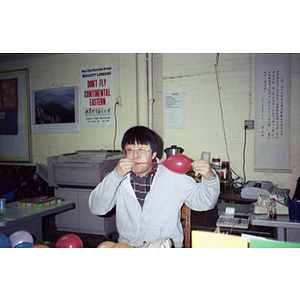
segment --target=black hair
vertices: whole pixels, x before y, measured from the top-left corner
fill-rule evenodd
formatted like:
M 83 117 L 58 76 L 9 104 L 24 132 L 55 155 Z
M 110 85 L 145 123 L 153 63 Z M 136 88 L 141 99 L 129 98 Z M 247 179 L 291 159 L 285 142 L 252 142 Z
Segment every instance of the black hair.
M 122 150 L 126 149 L 125 148 L 125 144 L 136 144 L 134 143 L 143 144 L 150 144 L 152 152 L 157 152 L 158 150 L 158 138 L 155 132 L 148 128 L 149 127 L 141 126 L 134 126 L 127 130 L 124 135 L 121 144 Z

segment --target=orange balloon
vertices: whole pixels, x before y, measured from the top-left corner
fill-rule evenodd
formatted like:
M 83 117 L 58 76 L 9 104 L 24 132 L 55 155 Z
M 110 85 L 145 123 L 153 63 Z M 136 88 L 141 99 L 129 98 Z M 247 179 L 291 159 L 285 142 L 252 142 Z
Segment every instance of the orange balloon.
M 111 248 L 134 248 L 132 246 L 126 243 L 119 243 L 115 245 Z
M 96 247 L 99 248 L 111 248 L 115 245 L 116 245 L 114 242 L 110 241 L 106 241 L 101 243 Z
M 31 248 L 50 248 L 48 246 L 41 244 L 37 245 L 36 245 Z

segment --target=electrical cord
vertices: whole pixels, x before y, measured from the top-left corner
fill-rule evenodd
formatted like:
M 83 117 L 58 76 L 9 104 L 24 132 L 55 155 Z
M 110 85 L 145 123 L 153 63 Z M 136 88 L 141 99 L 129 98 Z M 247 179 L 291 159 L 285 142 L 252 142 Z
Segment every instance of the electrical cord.
M 216 63 L 214 65 L 215 69 L 216 79 L 218 90 L 219 101 L 221 117 L 222 121 L 223 135 L 225 143 L 226 150 L 227 156 L 230 165 L 230 161 L 228 148 L 226 134 L 224 122 L 224 118 L 223 114 L 222 103 L 220 91 L 219 81 L 218 74 L 218 69 L 219 57 L 219 53 L 217 53 L 216 58 Z
M 115 192 L 113 196 L 112 200 L 112 202 L 115 197 L 118 190 L 122 183 L 127 177 L 127 175 L 125 175 L 125 177 L 121 180 L 116 188 Z
M 230 173 L 229 171 L 230 176 L 228 179 L 228 180 L 230 183 L 230 188 L 234 190 L 235 192 L 239 192 L 245 185 L 246 181 L 245 164 L 245 158 L 246 140 L 246 126 L 244 129 L 244 136 L 243 155 L 243 159 L 242 166 L 243 174 L 243 178 L 241 178 L 230 166 L 229 169 L 231 171 Z M 231 172 L 234 173 L 237 177 L 234 179 L 233 180 L 232 176 Z
M 242 170 L 243 168 L 244 183 L 246 182 L 245 167 L 245 157 L 246 141 L 246 126 L 244 129 L 244 140 L 243 155 L 243 165 Z
M 117 121 L 116 114 L 116 110 L 117 104 L 120 102 L 115 102 L 114 111 L 115 126 L 115 130 L 113 144 L 113 149 L 115 152 L 115 145 L 117 133 Z
M 221 117 L 222 121 L 223 134 L 224 138 L 227 156 L 229 163 L 229 170 L 233 172 L 237 177 L 236 179 L 229 178 L 229 182 L 230 180 L 232 181 L 230 185 L 234 190 L 239 190 L 243 188 L 246 182 L 245 163 L 245 159 L 246 139 L 246 128 L 244 128 L 244 135 L 243 156 L 243 164 L 242 162 L 243 168 L 242 166 L 243 174 L 243 178 L 237 175 L 231 167 L 231 161 L 229 155 L 225 128 L 222 104 L 218 74 L 219 54 L 218 52 L 216 55 L 216 60 L 214 65 L 215 69 L 216 79 L 218 90 L 219 101 Z

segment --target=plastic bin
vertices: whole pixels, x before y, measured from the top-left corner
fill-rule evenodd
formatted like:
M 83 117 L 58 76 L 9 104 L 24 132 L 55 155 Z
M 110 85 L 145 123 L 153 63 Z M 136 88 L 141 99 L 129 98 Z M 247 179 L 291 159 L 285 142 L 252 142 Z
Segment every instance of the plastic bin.
M 300 222 L 300 200 L 295 199 L 292 199 L 288 200 L 289 215 L 289 219 L 292 221 Z

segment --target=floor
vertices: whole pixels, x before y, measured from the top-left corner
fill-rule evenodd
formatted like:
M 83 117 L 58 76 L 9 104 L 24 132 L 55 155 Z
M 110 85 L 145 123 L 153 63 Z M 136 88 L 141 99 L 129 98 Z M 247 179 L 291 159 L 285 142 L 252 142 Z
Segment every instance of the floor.
M 107 236 L 103 236 L 94 234 L 90 234 L 71 232 L 62 231 L 58 231 L 55 225 L 55 220 L 54 216 L 49 218 L 44 218 L 43 223 L 43 242 L 38 241 L 37 243 L 41 243 L 45 244 L 51 248 L 55 248 L 55 246 L 60 237 L 61 237 L 67 234 L 74 234 L 76 235 L 82 240 L 84 248 L 95 248 L 101 243 L 105 241 L 112 241 L 116 243 L 118 238 L 118 234 L 116 232 L 111 234 Z

